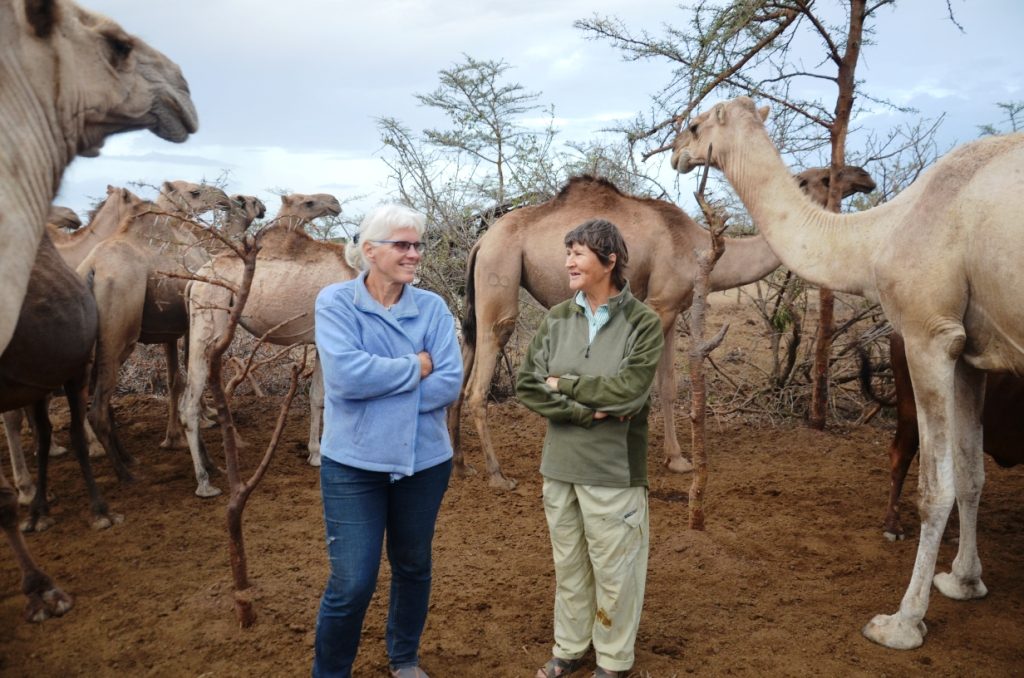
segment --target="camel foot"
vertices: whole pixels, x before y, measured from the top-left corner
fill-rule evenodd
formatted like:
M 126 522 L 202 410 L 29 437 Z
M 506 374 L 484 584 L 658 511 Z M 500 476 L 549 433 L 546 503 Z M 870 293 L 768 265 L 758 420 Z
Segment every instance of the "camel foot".
M 913 649 L 921 646 L 927 631 L 924 621 L 912 622 L 907 620 L 898 613 L 891 615 L 877 615 L 867 624 L 862 628 L 862 634 L 868 639 L 879 644 L 892 649 Z
M 667 469 L 673 472 L 680 473 L 692 472 L 693 466 L 692 462 L 681 456 L 676 457 L 666 457 L 664 463 Z
M 183 436 L 173 436 L 167 435 L 159 444 L 159 449 L 178 449 L 186 447 L 187 444 Z
M 901 530 L 895 530 L 887 528 L 882 532 L 885 539 L 891 542 L 904 541 L 907 535 Z
M 30 506 L 34 500 L 36 492 L 36 487 L 33 486 L 27 489 L 18 488 L 18 502 L 19 506 L 26 507 Z
M 938 590 L 948 598 L 956 600 L 969 600 L 982 598 L 987 595 L 987 588 L 980 579 L 970 580 L 961 579 L 950 573 L 937 573 L 933 579 L 933 583 Z
M 64 456 L 68 453 L 68 449 L 66 447 L 56 444 L 52 444 L 49 453 L 49 458 L 54 458 Z
M 73 607 L 73 598 L 51 583 L 48 588 L 41 593 L 30 594 L 24 613 L 25 619 L 30 622 L 38 623 L 50 618 L 62 616 Z
M 321 467 L 321 456 L 319 452 L 314 453 L 310 452 L 307 458 L 307 462 L 310 466 L 317 467 Z
M 101 444 L 97 442 L 98 443 L 90 443 L 88 447 L 88 457 L 91 459 L 99 458 L 106 455 L 105 451 Z
M 455 463 L 453 466 L 453 472 L 457 477 L 464 478 L 468 478 L 476 475 L 477 471 L 472 465 L 464 463 Z
M 203 498 L 210 498 L 215 497 L 221 494 L 221 490 L 207 482 L 205 483 L 199 483 L 195 492 L 196 496 Z
M 122 514 L 112 513 L 102 514 L 94 516 L 90 524 L 91 528 L 97 531 L 107 529 L 114 526 L 123 523 L 124 517 Z
M 490 475 L 488 485 L 493 488 L 505 491 L 510 491 L 515 489 L 517 485 L 517 480 L 506 478 L 499 472 Z
M 39 516 L 31 516 L 27 518 L 21 523 L 20 528 L 21 532 L 25 533 L 42 532 L 54 526 L 56 522 L 52 517 L 45 515 Z

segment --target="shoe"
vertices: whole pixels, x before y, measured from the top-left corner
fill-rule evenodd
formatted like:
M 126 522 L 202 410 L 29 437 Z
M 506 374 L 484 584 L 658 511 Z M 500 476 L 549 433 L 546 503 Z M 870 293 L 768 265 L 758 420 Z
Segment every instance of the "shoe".
M 582 659 L 569 660 L 556 657 L 552 657 L 546 664 L 537 671 L 535 678 L 565 678 L 578 669 L 582 664 Z
M 624 675 L 624 672 L 614 671 L 602 668 L 598 666 L 593 674 L 593 678 L 619 678 Z
M 390 668 L 390 674 L 391 678 L 429 678 L 428 674 L 419 667 L 417 666 L 409 666 L 411 667 L 394 668 Z

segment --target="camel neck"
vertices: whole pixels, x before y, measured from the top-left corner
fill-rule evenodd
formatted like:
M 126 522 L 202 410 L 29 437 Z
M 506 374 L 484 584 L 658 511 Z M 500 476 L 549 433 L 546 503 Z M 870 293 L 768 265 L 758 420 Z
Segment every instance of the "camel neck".
M 809 282 L 836 290 L 871 296 L 874 292 L 869 264 L 884 238 L 884 228 L 865 215 L 846 215 L 829 212 L 816 205 L 799 188 L 764 129 L 758 126 L 740 137 L 741 141 L 727 152 L 718 155 L 718 162 L 750 213 L 754 223 L 781 262 Z

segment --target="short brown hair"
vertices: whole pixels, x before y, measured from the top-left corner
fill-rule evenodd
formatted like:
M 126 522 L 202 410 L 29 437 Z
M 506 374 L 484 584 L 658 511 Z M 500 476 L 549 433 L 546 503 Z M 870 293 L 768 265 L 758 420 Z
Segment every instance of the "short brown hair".
M 618 228 L 612 222 L 602 219 L 592 219 L 579 225 L 567 233 L 564 239 L 564 245 L 568 248 L 575 244 L 581 244 L 592 250 L 603 265 L 607 265 L 611 259 L 611 255 L 615 254 L 615 262 L 611 274 L 611 280 L 616 289 L 623 290 L 626 284 L 625 271 L 629 258 L 627 246 Z

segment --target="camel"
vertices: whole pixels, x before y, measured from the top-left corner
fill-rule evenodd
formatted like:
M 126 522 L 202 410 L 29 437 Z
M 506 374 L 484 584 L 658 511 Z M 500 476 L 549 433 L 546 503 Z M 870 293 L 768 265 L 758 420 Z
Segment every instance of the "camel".
M 71 233 L 55 229 L 56 224 L 52 221 L 48 223 L 50 238 L 69 267 L 75 270 L 96 245 L 115 234 L 124 217 L 136 206 L 144 202 L 141 198 L 127 189 L 107 185 L 107 197 L 90 213 L 87 225 Z
M 96 156 L 107 135 L 146 127 L 164 139 L 180 142 L 197 129 L 197 119 L 186 83 L 178 67 L 166 57 L 106 18 L 81 8 L 69 0 L 0 0 L 0 102 L 0 218 L 0 288 L 5 290 L 0 308 L 0 352 L 5 347 L 13 332 L 47 214 L 64 169 L 76 155 Z
M 108 135 L 146 127 L 164 139 L 180 142 L 197 129 L 197 118 L 186 82 L 176 64 L 105 17 L 88 12 L 69 0 L 0 0 L 0 103 L 0 290 L 0 353 L 6 349 L 15 330 L 45 225 L 45 218 L 66 167 L 76 155 L 96 156 Z M 22 570 L 22 589 L 27 599 L 25 617 L 34 622 L 69 611 L 74 603 L 34 562 L 16 526 L 17 497 L 4 476 L 0 472 L 0 521 Z
M 867 638 L 891 648 L 907 649 L 920 646 L 927 631 L 924 621 L 932 583 L 945 596 L 962 601 L 986 596 L 977 549 L 976 520 L 984 477 L 981 427 L 986 371 L 1024 371 L 1024 321 L 1015 292 L 1024 287 L 1024 195 L 1020 185 L 1024 170 L 1024 133 L 980 139 L 950 151 L 892 201 L 857 214 L 832 214 L 814 205 L 796 189 L 763 125 L 769 111 L 744 96 L 719 105 L 693 119 L 675 141 L 671 164 L 681 173 L 706 163 L 720 168 L 741 197 L 759 230 L 786 266 L 811 283 L 861 295 L 880 303 L 889 321 L 904 338 L 921 434 L 919 500 L 922 523 L 913 574 L 897 613 L 876 616 L 861 630 Z M 940 538 L 955 499 L 960 519 L 959 549 L 949 573 L 935 573 Z
M 45 233 L 40 244 L 15 332 L 7 348 L 0 356 L 0 412 L 32 405 L 37 440 L 39 483 L 31 503 L 31 513 L 22 529 L 26 531 L 42 530 L 51 526 L 46 488 L 51 429 L 47 409 L 50 391 L 64 387 L 70 410 L 72 446 L 80 464 L 90 495 L 94 528 L 102 529 L 120 521 L 120 517 L 110 513 L 94 482 L 88 458 L 85 429 L 85 416 L 89 371 L 98 330 L 98 318 L 94 298 L 85 281 L 64 263 Z M 15 478 L 26 469 L 16 467 Z
M 115 452 L 111 459 L 121 480 L 129 479 L 128 460 L 113 431 L 113 416 L 110 404 L 120 367 L 138 343 L 163 343 L 168 367 L 169 410 L 166 436 L 160 447 L 176 447 L 183 438 L 177 410 L 177 401 L 182 386 L 178 368 L 177 340 L 186 333 L 188 324 L 183 295 L 186 280 L 165 276 L 165 272 L 186 274 L 199 268 L 209 257 L 203 247 L 216 239 L 189 219 L 194 215 L 230 206 L 227 196 L 218 188 L 181 181 L 163 183 L 157 202 L 138 204 L 122 222 L 117 233 L 95 247 L 77 269 L 81 276 L 94 276 L 94 291 L 100 315 L 101 332 L 97 347 L 90 419 L 94 432 L 102 439 L 112 438 Z
M 516 325 L 520 285 L 547 309 L 570 295 L 564 268 L 563 235 L 575 225 L 596 217 L 610 220 L 620 228 L 630 252 L 630 264 L 626 272 L 633 294 L 647 302 L 660 315 L 665 334 L 665 347 L 657 378 L 665 425 L 665 464 L 676 473 L 692 470 L 691 462 L 683 457 L 675 434 L 674 405 L 677 390 L 674 367 L 675 318 L 691 304 L 696 263 L 695 249 L 707 247 L 707 232 L 670 202 L 625 195 L 606 180 L 585 176 L 571 179 L 556 198 L 542 204 L 515 210 L 500 217 L 477 242 L 468 257 L 466 314 L 463 329 L 464 384 L 460 398 L 448 411 L 456 472 L 465 475 L 474 472 L 462 456 L 460 436 L 461 407 L 465 401 L 477 428 L 491 487 L 512 490 L 517 482 L 504 476 L 493 449 L 486 418 L 487 396 L 497 359 Z M 758 280 L 779 266 L 779 261 L 760 237 L 752 238 L 726 238 L 726 251 L 711 274 L 712 290 L 728 289 Z M 851 167 L 840 178 L 845 195 L 875 188 L 865 171 Z M 822 172 L 809 170 L 805 180 L 809 190 L 821 192 Z
M 54 233 L 63 234 L 75 231 L 81 227 L 81 220 L 77 214 L 71 209 L 63 206 L 51 205 L 49 212 L 46 218 L 46 225 L 51 231 L 51 241 Z
M 296 194 L 281 197 L 282 206 L 273 222 L 257 237 L 260 248 L 249 297 L 239 324 L 256 337 L 265 335 L 268 343 L 285 346 L 314 344 L 313 322 L 315 298 L 320 289 L 331 283 L 354 278 L 358 273 L 346 263 L 343 246 L 314 240 L 301 227 L 313 219 L 328 215 L 339 215 L 341 208 L 336 198 L 327 194 L 306 195 Z M 198 413 L 209 372 L 206 349 L 225 329 L 232 293 L 226 288 L 196 280 L 190 284 L 188 294 L 190 328 L 186 387 L 180 409 L 197 481 L 196 496 L 213 498 L 221 490 L 210 483 L 209 473 L 215 470 L 198 431 Z M 320 429 L 323 411 L 323 381 L 318 361 L 314 363 L 310 392 L 310 427 L 307 462 L 315 467 L 320 465 Z M 242 278 L 242 263 L 232 252 L 217 255 L 197 273 L 201 277 L 219 280 L 237 286 Z

